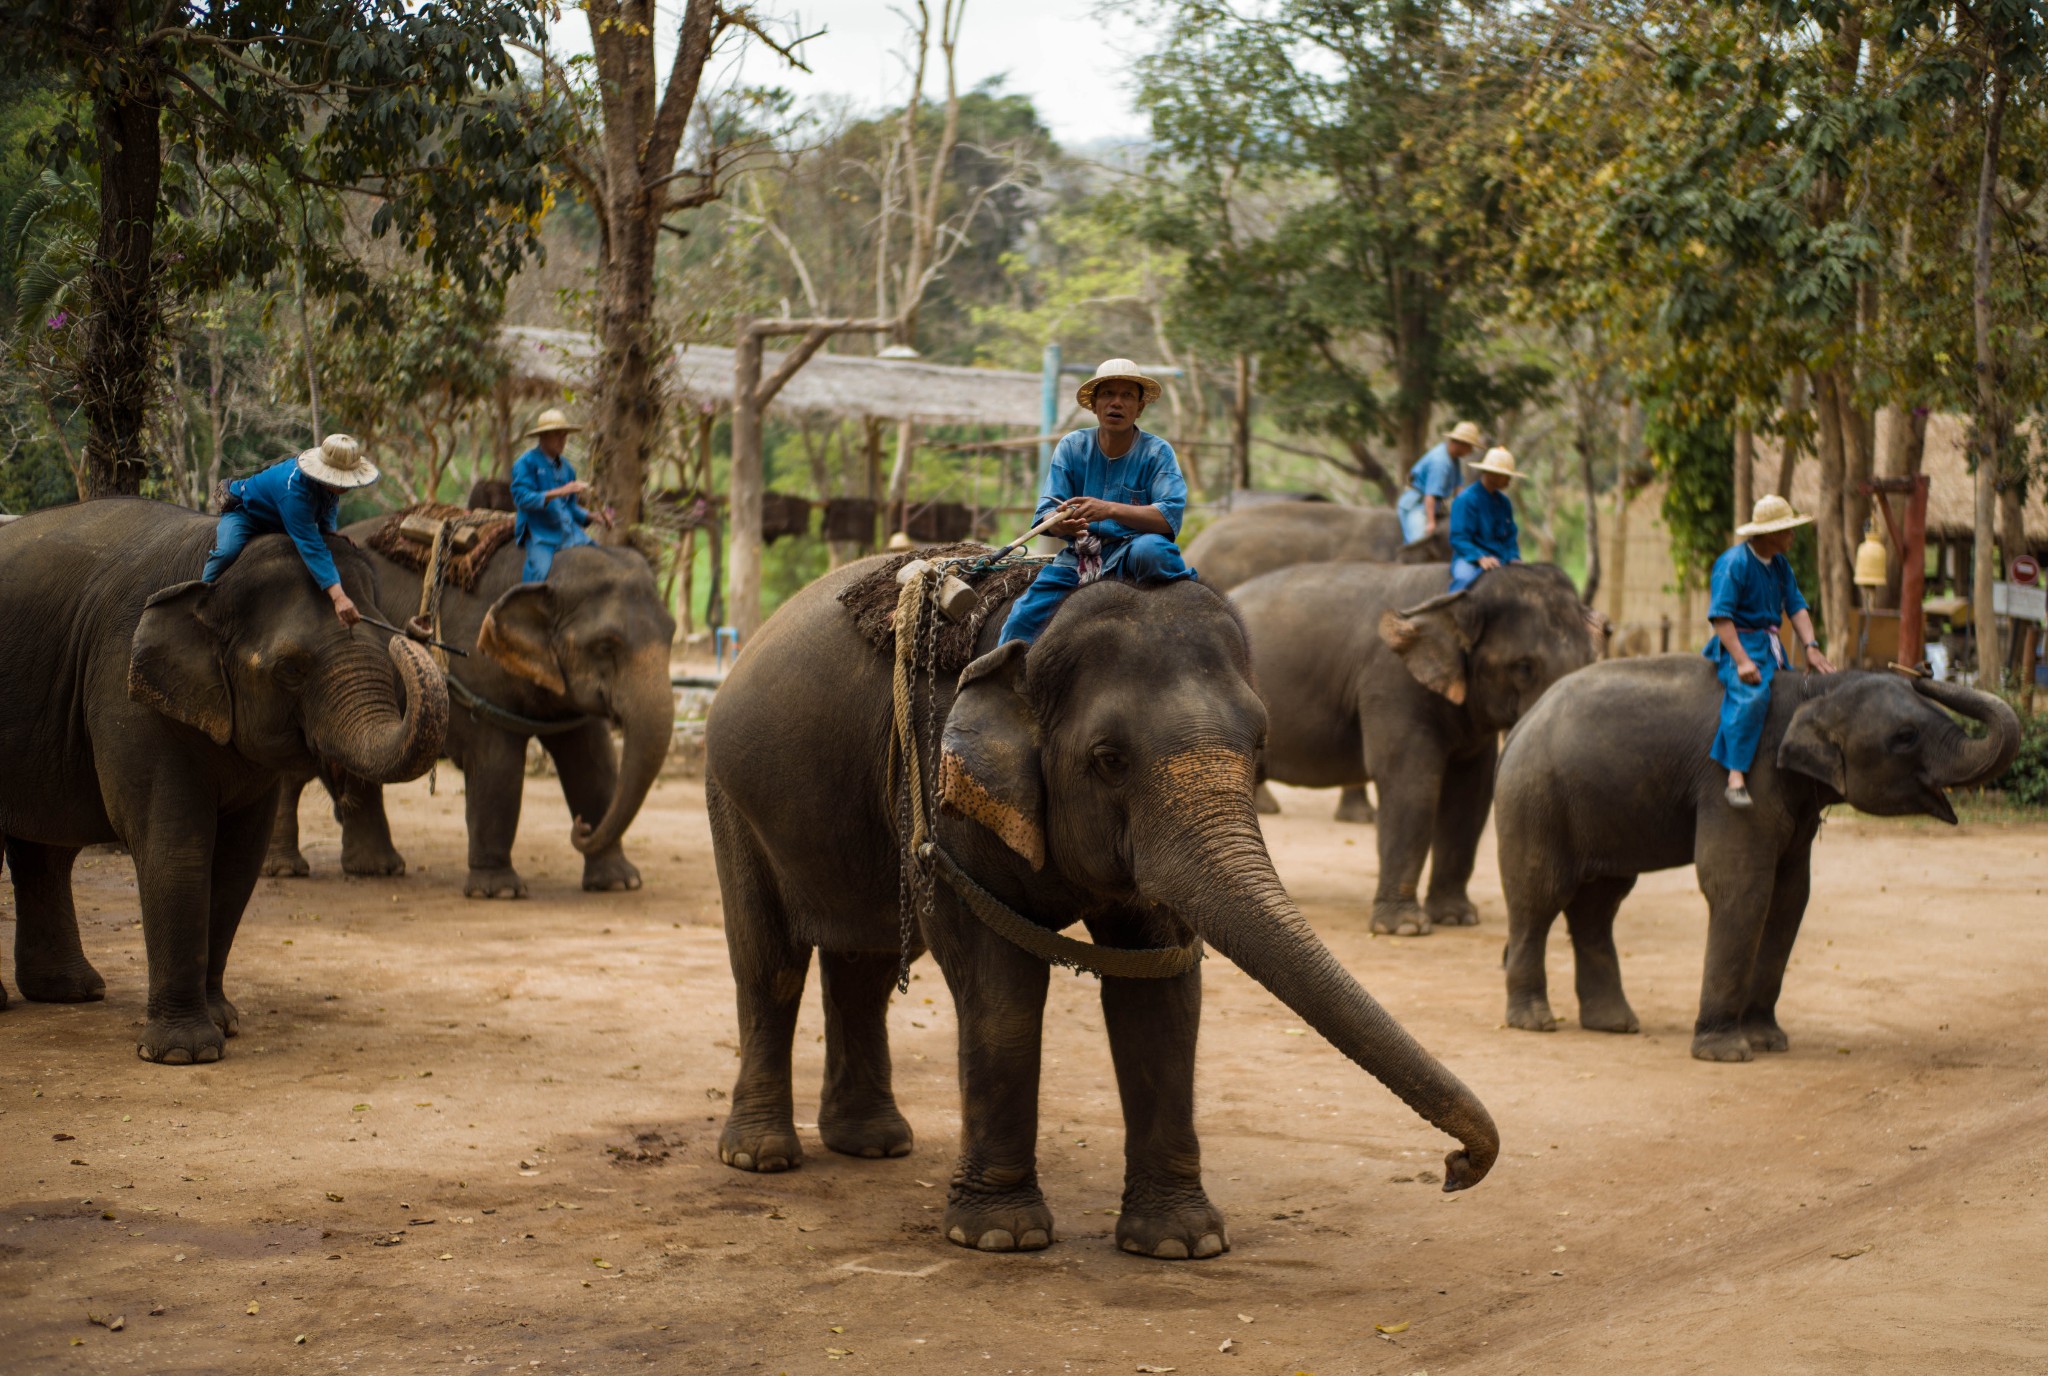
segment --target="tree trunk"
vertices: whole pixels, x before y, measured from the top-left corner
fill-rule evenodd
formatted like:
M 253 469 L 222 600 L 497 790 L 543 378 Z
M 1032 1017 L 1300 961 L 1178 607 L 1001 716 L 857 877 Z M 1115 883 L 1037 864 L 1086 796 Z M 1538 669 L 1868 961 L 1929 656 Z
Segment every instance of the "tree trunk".
M 889 479 L 886 508 L 892 534 L 907 529 L 907 489 L 914 443 L 915 423 L 906 419 L 898 422 L 896 455 Z
M 1853 601 L 1853 576 L 1843 523 L 1844 508 L 1843 491 L 1847 462 L 1840 375 L 1833 370 L 1823 370 L 1814 376 L 1814 397 L 1819 429 L 1819 463 L 1820 485 L 1814 513 L 1822 607 L 1827 642 L 1839 659 L 1846 640 Z
M 94 127 L 100 173 L 98 246 L 90 273 L 92 311 L 86 322 L 80 377 L 88 429 L 82 498 L 138 494 L 148 469 L 142 431 L 151 396 L 161 312 L 152 260 L 162 166 L 161 101 L 153 71 L 142 61 L 125 67 L 118 52 L 104 55 L 107 66 L 95 84 Z M 130 25 L 127 0 L 95 0 L 90 27 L 108 35 L 125 33 Z
M 1232 404 L 1232 486 L 1238 489 L 1249 489 L 1252 485 L 1250 450 L 1253 375 L 1251 357 L 1240 351 L 1235 357 L 1235 391 Z
M 1994 548 L 1996 497 L 2004 425 L 1999 390 L 2000 368 L 1992 332 L 1992 242 L 1997 172 L 2009 78 L 2002 64 L 1993 72 L 1980 171 L 1974 239 L 1974 319 L 1976 392 L 1975 441 L 1977 448 L 1974 525 L 1975 545 L 1972 575 L 1972 624 L 1977 628 L 1979 675 L 1988 675 L 2003 663 L 1991 608 L 1996 569 Z
M 1739 525 L 1748 521 L 1753 514 L 1754 456 L 1754 430 L 1747 422 L 1737 424 L 1734 437 L 1733 509 L 1734 524 Z
M 656 412 L 654 353 L 654 266 L 657 217 L 643 192 L 626 205 L 615 204 L 609 254 L 601 269 L 600 354 L 595 412 L 592 420 L 590 477 L 598 504 L 615 507 L 619 529 L 640 522 L 648 443 Z
M 735 344 L 733 425 L 729 485 L 730 546 L 728 550 L 727 603 L 731 609 L 731 624 L 737 629 L 743 642 L 752 635 L 759 622 L 762 539 L 762 483 L 761 413 L 758 395 L 762 369 L 763 338 L 742 324 Z
M 1586 575 L 1581 599 L 1589 606 L 1593 606 L 1600 587 L 1602 570 L 1599 541 L 1599 528 L 1594 458 L 1594 448 L 1588 399 L 1582 397 L 1574 438 L 1583 503 L 1586 557 Z

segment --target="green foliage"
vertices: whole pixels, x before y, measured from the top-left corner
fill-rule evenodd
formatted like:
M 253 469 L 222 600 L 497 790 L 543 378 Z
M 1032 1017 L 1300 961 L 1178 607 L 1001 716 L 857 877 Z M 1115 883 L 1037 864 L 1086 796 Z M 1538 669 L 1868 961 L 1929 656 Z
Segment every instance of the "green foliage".
M 2022 735 L 2020 749 L 2009 771 L 1994 783 L 2010 804 L 2030 808 L 2048 808 L 2048 716 L 2022 712 Z
M 1669 534 L 1674 567 L 1682 584 L 1703 584 L 1715 560 L 1725 551 L 1736 522 L 1733 506 L 1733 434 L 1725 417 L 1693 415 L 1655 399 L 1649 405 L 1644 438 L 1656 472 L 1665 485 L 1661 512 Z

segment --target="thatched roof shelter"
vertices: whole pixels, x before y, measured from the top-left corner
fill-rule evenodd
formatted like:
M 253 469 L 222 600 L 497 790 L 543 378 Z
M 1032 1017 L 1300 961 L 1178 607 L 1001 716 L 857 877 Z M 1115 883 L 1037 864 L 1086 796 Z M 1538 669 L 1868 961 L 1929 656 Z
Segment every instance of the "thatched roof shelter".
M 1040 374 L 824 353 L 813 356 L 775 397 L 771 408 L 786 412 L 909 420 L 930 424 L 972 424 L 1029 427 L 1034 433 L 1041 427 L 1042 381 Z M 511 387 L 517 395 L 536 397 L 593 390 L 592 370 L 599 353 L 595 338 L 575 331 L 510 326 L 502 334 L 512 360 Z M 728 347 L 690 343 L 674 349 L 665 381 L 673 398 L 683 404 L 729 406 L 733 397 L 734 351 Z M 771 350 L 764 355 L 764 370 L 772 374 L 784 355 Z

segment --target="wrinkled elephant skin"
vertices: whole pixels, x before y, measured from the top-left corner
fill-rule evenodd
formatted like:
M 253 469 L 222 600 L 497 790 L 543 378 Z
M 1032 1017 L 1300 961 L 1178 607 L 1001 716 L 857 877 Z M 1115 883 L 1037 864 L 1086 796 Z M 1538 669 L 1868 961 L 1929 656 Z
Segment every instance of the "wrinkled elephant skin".
M 1417 563 L 1448 561 L 1450 548 L 1441 534 L 1410 547 L 1403 544 L 1399 518 L 1392 509 L 1348 506 L 1325 502 L 1270 502 L 1218 517 L 1189 544 L 1185 558 L 1207 584 L 1227 592 L 1263 574 L 1299 564 L 1344 561 Z

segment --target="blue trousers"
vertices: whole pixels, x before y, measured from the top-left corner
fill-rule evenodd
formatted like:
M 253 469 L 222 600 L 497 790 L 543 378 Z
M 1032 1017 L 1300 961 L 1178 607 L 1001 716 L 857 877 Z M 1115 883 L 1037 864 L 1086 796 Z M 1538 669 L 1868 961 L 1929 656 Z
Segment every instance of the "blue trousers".
M 1079 573 L 1070 550 L 1042 569 L 1024 594 L 1013 604 L 999 637 L 999 645 L 1014 640 L 1035 641 L 1064 600 L 1079 586 Z M 1104 577 L 1132 583 L 1166 582 L 1196 577 L 1195 571 L 1186 565 L 1177 544 L 1166 536 L 1143 533 L 1105 551 Z
M 1426 517 L 1423 507 L 1424 495 L 1413 487 L 1404 489 L 1397 501 L 1396 512 L 1400 522 L 1404 543 L 1412 543 L 1425 537 L 1426 531 Z M 1440 501 L 1440 506 L 1448 504 Z
M 559 549 L 596 543 L 578 528 L 558 543 L 529 538 L 525 546 L 526 553 L 522 573 L 522 582 L 537 582 L 546 580 Z
M 222 572 L 235 561 L 249 541 L 266 532 L 246 511 L 238 509 L 221 515 L 218 520 L 215 546 L 210 552 L 202 574 L 202 580 L 208 583 L 215 582 Z
M 1718 730 L 1710 750 L 1710 758 L 1725 769 L 1748 772 L 1753 765 L 1771 702 L 1771 685 L 1777 669 L 1780 649 L 1775 630 L 1739 631 L 1740 643 L 1761 672 L 1761 682 L 1754 686 L 1741 681 L 1736 661 L 1726 653 L 1717 636 L 1703 651 L 1715 664 L 1724 693 Z

